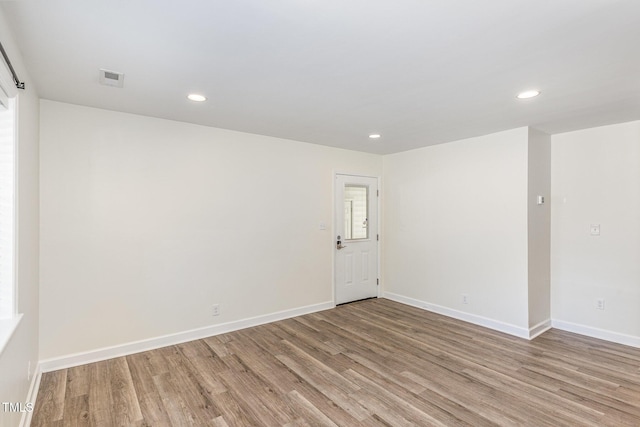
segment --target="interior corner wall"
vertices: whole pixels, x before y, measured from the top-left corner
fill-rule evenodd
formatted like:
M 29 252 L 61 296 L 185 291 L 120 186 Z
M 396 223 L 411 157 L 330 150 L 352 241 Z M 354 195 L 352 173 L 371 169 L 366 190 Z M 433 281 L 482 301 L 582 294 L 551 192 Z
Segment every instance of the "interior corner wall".
M 528 197 L 527 201 L 528 209 L 528 287 L 529 323 L 529 328 L 550 324 L 551 317 L 550 308 L 550 265 L 551 211 L 550 207 L 551 199 L 551 136 L 529 127 L 528 172 Z M 538 204 L 538 196 L 542 196 L 544 200 L 543 204 Z
M 552 222 L 551 261 L 552 315 L 554 326 L 589 335 L 633 345 L 640 346 L 640 121 L 626 123 L 552 135 Z M 591 235 L 591 225 L 600 225 L 599 235 Z M 604 299 L 604 310 L 597 309 L 596 304 L 597 299 Z
M 21 321 L 0 357 L 0 402 L 25 403 L 27 398 L 38 360 L 38 292 L 39 270 L 39 140 L 39 103 L 37 91 L 25 67 L 18 48 L 14 41 L 1 7 L 0 8 L 0 39 L 21 80 L 26 81 L 26 89 L 18 92 L 17 167 L 17 222 L 16 245 L 17 249 L 16 266 L 16 275 L 18 310 L 23 316 Z M 0 426 L 14 426 L 19 424 L 22 414 L 18 412 L 9 412 L 0 409 Z M 27 377 L 29 364 L 31 368 L 31 378 Z
M 383 209 L 384 215 L 383 260 L 384 269 L 383 284 L 385 293 L 436 311 L 457 315 L 461 318 L 514 327 L 522 336 L 528 332 L 528 298 L 527 189 L 528 128 L 525 127 L 484 136 L 383 156 Z M 463 304 L 463 294 L 468 296 L 468 304 Z
M 41 110 L 41 359 L 49 359 L 278 312 L 333 301 L 333 237 L 331 229 L 321 230 L 320 223 L 332 224 L 334 171 L 380 177 L 383 168 L 381 156 L 262 136 L 43 100 Z M 220 316 L 212 317 L 212 304 L 220 304 Z

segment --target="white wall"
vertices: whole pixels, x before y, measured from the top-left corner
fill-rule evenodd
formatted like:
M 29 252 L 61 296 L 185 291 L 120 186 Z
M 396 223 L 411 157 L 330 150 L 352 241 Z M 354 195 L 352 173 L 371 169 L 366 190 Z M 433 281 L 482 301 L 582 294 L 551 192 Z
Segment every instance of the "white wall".
M 383 282 L 385 292 L 445 309 L 450 314 L 467 313 L 470 320 L 487 319 L 523 331 L 528 330 L 528 295 L 527 190 L 528 128 L 520 128 L 495 134 L 384 156 L 384 178 L 383 207 L 384 215 L 383 260 L 384 269 Z M 469 304 L 462 304 L 462 294 L 468 294 Z
M 548 323 L 551 317 L 550 308 L 550 238 L 551 231 L 550 224 L 551 220 L 550 213 L 551 192 L 550 183 L 551 176 L 550 163 L 551 135 L 529 128 L 528 174 L 528 227 L 528 287 L 529 327 L 532 328 L 543 323 Z M 538 205 L 537 196 L 544 196 L 544 204 Z
M 332 223 L 333 173 L 337 171 L 383 176 L 382 284 L 385 292 L 467 320 L 487 320 L 487 325 L 519 333 L 549 319 L 549 311 L 560 327 L 572 324 L 631 337 L 640 336 L 639 298 L 640 207 L 639 122 L 553 136 L 523 128 L 382 157 L 291 141 L 46 101 L 41 101 L 41 359 L 47 359 L 325 302 L 332 301 L 332 231 L 319 231 L 319 222 Z M 588 224 L 601 223 L 604 233 L 597 238 L 588 237 Z M 595 311 L 595 298 L 606 299 L 606 310 Z M 211 317 L 211 304 L 220 303 L 222 316 Z M 549 246 L 553 255 L 553 282 L 549 284 Z M 542 207 L 534 203 L 538 193 L 547 199 Z M 469 295 L 469 304 L 462 304 L 462 294 Z
M 592 335 L 640 346 L 640 121 L 556 135 L 552 136 L 552 241 L 551 245 L 552 263 L 552 314 L 554 325 Z M 590 236 L 590 224 L 601 224 L 601 236 Z M 597 298 L 605 299 L 605 310 L 597 310 L 595 306 Z
M 319 222 L 333 223 L 333 175 L 335 171 L 381 176 L 382 161 L 380 156 L 230 131 L 42 100 L 41 105 L 41 359 L 47 359 L 101 348 L 333 300 L 333 238 L 331 229 L 319 231 Z M 221 304 L 221 316 L 212 318 L 211 305 Z
M 27 368 L 30 361 L 34 371 L 38 360 L 38 309 L 39 241 L 39 197 L 38 193 L 39 159 L 38 141 L 39 129 L 39 107 L 37 91 L 25 68 L 19 51 L 8 29 L 8 23 L 0 7 L 0 39 L 21 80 L 26 81 L 26 90 L 19 90 L 18 111 L 19 122 L 18 137 L 17 246 L 17 283 L 18 311 L 23 314 L 22 320 L 0 357 L 0 402 L 26 402 L 30 384 L 27 374 Z M 5 413 L 0 407 L 0 426 L 13 426 L 18 425 L 22 413 Z

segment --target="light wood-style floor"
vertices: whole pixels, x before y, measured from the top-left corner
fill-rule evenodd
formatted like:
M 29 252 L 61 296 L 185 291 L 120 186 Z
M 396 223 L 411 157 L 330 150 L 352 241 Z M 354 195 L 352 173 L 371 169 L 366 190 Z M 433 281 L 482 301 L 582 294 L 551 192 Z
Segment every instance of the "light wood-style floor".
M 530 342 L 380 298 L 355 303 L 331 310 L 134 355 L 44 374 L 37 400 L 32 426 L 350 426 L 557 426 L 640 426 L 640 350 L 552 329 Z

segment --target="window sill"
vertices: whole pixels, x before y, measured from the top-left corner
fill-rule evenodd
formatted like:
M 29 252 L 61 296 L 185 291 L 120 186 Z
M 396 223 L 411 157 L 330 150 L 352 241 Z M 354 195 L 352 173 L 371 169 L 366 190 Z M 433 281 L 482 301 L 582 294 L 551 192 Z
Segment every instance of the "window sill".
M 12 336 L 17 328 L 24 314 L 19 314 L 14 317 L 10 319 L 0 319 L 0 356 L 3 353 Z

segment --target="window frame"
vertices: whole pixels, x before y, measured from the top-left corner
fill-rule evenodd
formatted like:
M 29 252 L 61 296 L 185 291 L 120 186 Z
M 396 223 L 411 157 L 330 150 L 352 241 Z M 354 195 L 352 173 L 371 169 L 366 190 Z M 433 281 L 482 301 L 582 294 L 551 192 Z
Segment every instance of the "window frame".
M 11 212 L 12 218 L 11 225 L 12 229 L 11 238 L 11 263 L 10 284 L 11 288 L 10 293 L 10 313 L 0 313 L 0 352 L 4 346 L 3 337 L 9 332 L 9 337 L 17 325 L 21 317 L 18 313 L 18 288 L 17 284 L 18 236 L 18 149 L 18 91 L 14 83 L 10 73 L 3 61 L 0 61 L 0 102 L 8 108 L 12 110 L 12 133 L 11 131 L 12 157 L 11 162 L 13 163 L 12 180 L 11 184 L 13 188 L 11 200 Z

